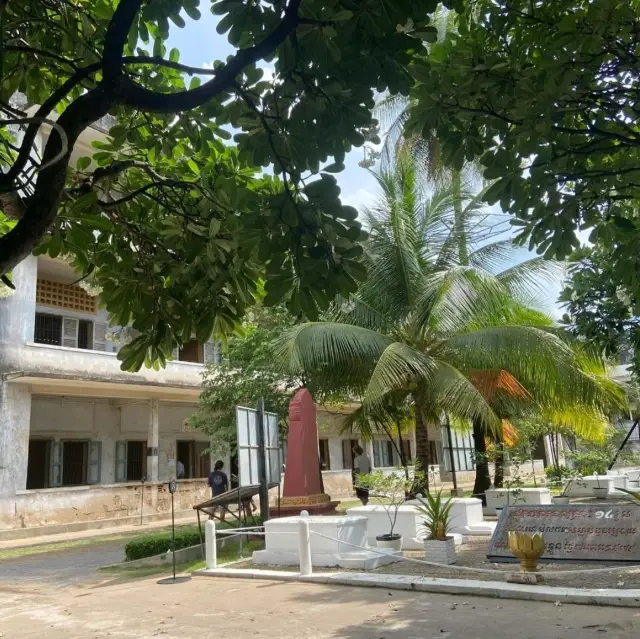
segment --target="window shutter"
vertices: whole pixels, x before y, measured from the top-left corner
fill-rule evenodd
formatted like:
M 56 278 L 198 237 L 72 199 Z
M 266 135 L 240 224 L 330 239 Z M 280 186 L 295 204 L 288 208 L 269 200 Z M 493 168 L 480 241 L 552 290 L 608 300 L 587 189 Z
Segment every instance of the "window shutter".
M 107 324 L 103 322 L 94 322 L 93 346 L 93 350 L 102 351 L 106 351 L 106 340 Z
M 58 487 L 62 485 L 63 450 L 62 442 L 52 441 L 50 451 L 50 478 L 49 483 L 50 487 Z
M 79 322 L 77 319 L 68 317 L 63 317 L 62 336 L 62 345 L 71 348 L 77 348 L 78 338 L 78 328 Z
M 221 354 L 220 346 L 218 342 L 209 341 L 204 344 L 204 364 L 220 364 L 222 359 Z
M 98 441 L 91 441 L 89 444 L 89 454 L 88 471 L 87 484 L 100 484 L 101 468 L 101 446 L 102 442 Z
M 127 481 L 127 446 L 126 441 L 117 441 L 116 443 L 115 482 L 123 482 Z
M 374 441 L 373 444 L 374 463 L 374 467 L 378 468 L 382 467 L 382 464 L 380 452 L 380 442 L 378 441 Z

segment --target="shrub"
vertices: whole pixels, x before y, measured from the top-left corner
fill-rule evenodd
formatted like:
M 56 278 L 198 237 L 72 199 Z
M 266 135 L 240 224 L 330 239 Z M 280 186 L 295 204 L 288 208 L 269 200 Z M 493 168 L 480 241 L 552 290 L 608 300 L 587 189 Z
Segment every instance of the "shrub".
M 565 466 L 560 466 L 557 468 L 554 466 L 547 466 L 545 469 L 545 473 L 549 481 L 557 483 L 561 483 L 565 478 L 569 478 L 573 476 L 575 472 L 574 470 Z
M 131 561 L 148 557 L 164 553 L 172 549 L 172 537 L 171 532 L 154 533 L 146 534 L 136 538 L 125 545 L 125 557 L 127 561 Z M 189 528 L 187 529 L 177 530 L 175 536 L 175 549 L 177 550 L 200 544 L 200 536 L 197 528 Z

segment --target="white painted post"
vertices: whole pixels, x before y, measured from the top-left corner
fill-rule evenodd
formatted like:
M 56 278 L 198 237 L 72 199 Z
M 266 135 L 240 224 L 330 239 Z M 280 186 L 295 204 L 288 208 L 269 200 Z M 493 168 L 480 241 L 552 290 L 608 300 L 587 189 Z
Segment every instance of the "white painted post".
M 217 568 L 217 550 L 216 529 L 214 520 L 207 520 L 205 523 L 205 545 L 206 567 L 208 569 L 213 569 Z
M 312 573 L 311 546 L 309 524 L 308 520 L 303 517 L 299 521 L 299 550 L 300 572 L 301 575 L 311 575 Z

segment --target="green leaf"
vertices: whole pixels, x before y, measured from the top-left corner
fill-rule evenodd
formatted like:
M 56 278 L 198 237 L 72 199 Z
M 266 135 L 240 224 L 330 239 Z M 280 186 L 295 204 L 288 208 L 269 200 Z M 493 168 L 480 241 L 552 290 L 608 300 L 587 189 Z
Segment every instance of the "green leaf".
M 76 165 L 78 170 L 83 170 L 89 167 L 91 163 L 91 158 L 86 156 L 81 156 L 83 157 L 78 158 Z

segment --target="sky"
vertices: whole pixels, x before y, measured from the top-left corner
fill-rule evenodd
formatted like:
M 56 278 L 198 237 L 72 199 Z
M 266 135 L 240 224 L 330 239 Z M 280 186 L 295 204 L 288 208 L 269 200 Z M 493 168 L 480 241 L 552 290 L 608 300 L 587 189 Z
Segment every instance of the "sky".
M 219 35 L 216 30 L 218 18 L 210 13 L 207 2 L 200 5 L 202 17 L 196 22 L 183 13 L 186 25 L 182 30 L 171 23 L 170 39 L 167 44 L 169 49 L 175 47 L 180 51 L 180 62 L 191 66 L 211 68 L 212 62 L 216 60 L 223 60 L 236 51 L 227 40 L 226 35 Z M 335 175 L 341 189 L 341 198 L 343 203 L 353 206 L 359 210 L 373 203 L 376 199 L 377 185 L 375 178 L 367 169 L 360 167 L 358 163 L 364 158 L 363 148 L 355 148 L 345 158 L 345 169 L 340 173 Z M 558 285 L 548 285 L 548 293 L 541 296 L 539 301 L 541 309 L 558 318 L 563 314 L 556 301 L 562 287 Z M 272 71 L 267 63 L 260 64 L 265 70 L 265 79 Z

